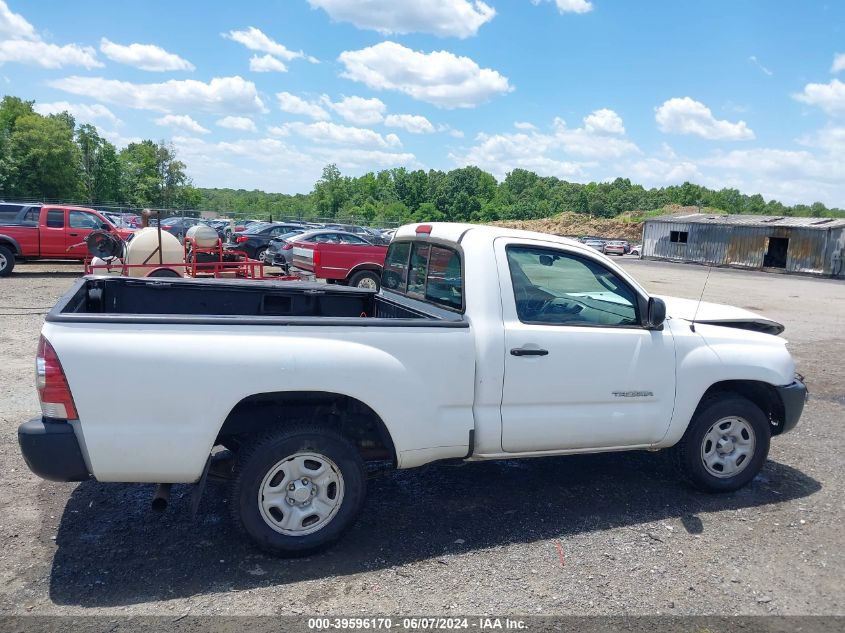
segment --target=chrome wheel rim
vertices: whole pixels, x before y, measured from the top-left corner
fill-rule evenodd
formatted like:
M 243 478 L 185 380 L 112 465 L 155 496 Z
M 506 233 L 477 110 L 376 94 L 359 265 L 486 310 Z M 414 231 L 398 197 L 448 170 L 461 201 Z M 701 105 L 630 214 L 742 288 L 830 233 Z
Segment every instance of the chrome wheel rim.
M 343 502 L 344 492 L 343 476 L 335 463 L 326 456 L 308 452 L 299 452 L 280 461 L 268 470 L 259 487 L 258 502 L 262 518 L 274 531 L 290 536 L 304 536 L 318 531 L 326 526 L 336 515 Z
M 1 253 L 0 254 L 0 271 L 5 270 L 6 266 L 7 268 L 8 262 L 6 256 Z
M 267 259 L 267 250 L 265 249 L 266 250 L 261 250 L 258 254 L 258 260 L 266 263 Z
M 704 435 L 701 445 L 701 460 L 708 473 L 718 478 L 727 478 L 735 476 L 744 470 L 753 459 L 756 442 L 756 438 L 752 425 L 742 417 L 734 416 L 729 416 L 719 420 L 712 425 Z
M 358 282 L 357 287 L 366 289 L 370 289 L 374 290 L 377 289 L 377 283 L 375 280 L 368 277 L 364 277 Z

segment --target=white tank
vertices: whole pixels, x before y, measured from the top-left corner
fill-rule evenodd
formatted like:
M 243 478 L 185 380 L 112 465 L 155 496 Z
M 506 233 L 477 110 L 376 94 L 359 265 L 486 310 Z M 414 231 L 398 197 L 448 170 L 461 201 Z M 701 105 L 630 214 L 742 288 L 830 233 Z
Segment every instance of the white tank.
M 119 259 L 113 258 L 109 258 L 109 260 L 104 260 L 94 256 L 91 260 L 91 265 L 94 269 L 93 274 L 100 275 L 120 275 L 122 271 L 122 265 Z M 106 267 L 110 265 L 110 269 Z
M 156 250 L 159 244 L 159 230 L 153 226 L 136 231 L 132 239 L 127 245 L 125 262 L 129 265 L 145 264 L 150 267 L 159 267 L 160 260 L 163 264 L 177 264 L 184 263 L 184 252 L 183 247 L 178 238 L 166 231 L 161 230 L 161 244 L 162 248 L 161 261 Z M 146 276 L 152 268 L 128 268 L 128 277 L 141 277 Z M 170 268 L 182 275 L 184 274 L 184 266 L 170 266 Z
M 198 224 L 188 229 L 186 234 L 186 238 L 193 238 L 198 248 L 208 248 L 216 246 L 218 238 L 219 237 L 216 231 L 208 225 Z

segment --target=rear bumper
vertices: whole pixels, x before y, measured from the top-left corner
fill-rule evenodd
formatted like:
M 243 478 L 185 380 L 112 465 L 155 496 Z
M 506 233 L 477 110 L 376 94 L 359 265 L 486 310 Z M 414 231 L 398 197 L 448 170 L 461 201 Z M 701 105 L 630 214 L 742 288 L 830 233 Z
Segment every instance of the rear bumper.
M 30 420 L 21 425 L 18 430 L 18 438 L 23 458 L 32 472 L 40 477 L 48 480 L 65 482 L 86 480 L 90 478 L 80 447 L 72 426 L 67 422 L 52 422 L 39 417 Z
M 802 381 L 796 378 L 794 382 L 789 385 L 778 387 L 776 389 L 781 399 L 784 409 L 784 416 L 782 433 L 792 430 L 797 424 L 803 411 L 805 403 L 808 398 L 808 392 L 806 387 Z

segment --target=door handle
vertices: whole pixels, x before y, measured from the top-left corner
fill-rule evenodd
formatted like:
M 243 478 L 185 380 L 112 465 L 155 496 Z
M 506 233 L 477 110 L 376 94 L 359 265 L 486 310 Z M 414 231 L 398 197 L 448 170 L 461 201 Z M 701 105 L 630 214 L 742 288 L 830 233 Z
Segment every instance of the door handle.
M 549 354 L 548 350 L 542 349 L 520 348 L 514 348 L 510 350 L 510 354 L 517 357 L 524 356 L 545 356 Z
M 72 237 L 78 237 L 78 233 L 69 233 L 69 236 Z

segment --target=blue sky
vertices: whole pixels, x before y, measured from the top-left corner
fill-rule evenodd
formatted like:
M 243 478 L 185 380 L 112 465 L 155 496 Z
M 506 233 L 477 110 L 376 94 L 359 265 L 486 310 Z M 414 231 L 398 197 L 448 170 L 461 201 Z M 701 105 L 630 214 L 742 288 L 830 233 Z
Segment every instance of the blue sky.
M 517 166 L 579 182 L 626 177 L 649 186 L 695 181 L 716 188 L 727 186 L 792 203 L 817 201 L 845 208 L 845 2 L 766 0 L 688 2 L 673 0 L 293 0 L 222 2 L 148 0 L 144 2 L 0 0 L 0 78 L 5 92 L 36 101 L 41 112 L 69 109 L 80 122 L 92 122 L 118 146 L 143 138 L 172 141 L 196 185 L 307 192 L 327 162 L 336 162 L 349 175 L 394 166 L 447 169 L 473 163 L 501 177 Z

